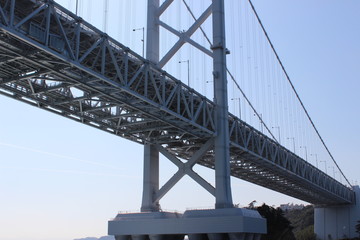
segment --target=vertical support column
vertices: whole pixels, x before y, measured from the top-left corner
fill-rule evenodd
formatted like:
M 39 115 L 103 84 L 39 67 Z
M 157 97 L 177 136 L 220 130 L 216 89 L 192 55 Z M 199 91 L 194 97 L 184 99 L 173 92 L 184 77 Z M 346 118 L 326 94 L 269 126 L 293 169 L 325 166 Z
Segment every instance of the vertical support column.
M 159 211 L 159 202 L 154 200 L 156 194 L 159 190 L 159 153 L 154 145 L 150 144 L 144 144 L 144 165 L 143 186 L 143 190 L 142 203 L 141 212 L 154 212 Z
M 339 205 L 323 206 L 316 206 L 314 214 L 314 231 L 317 236 L 319 240 L 354 238 L 359 236 L 356 232 L 356 225 L 358 220 L 360 220 L 360 190 L 359 186 L 353 186 L 353 190 L 355 194 L 356 201 L 352 204 L 345 205 L 343 204 Z
M 141 211 L 144 212 L 154 212 L 159 211 L 160 206 L 158 201 L 154 201 L 155 196 L 159 188 L 159 153 L 155 146 L 151 144 L 144 144 L 144 162 L 143 185 L 143 191 Z M 159 4 L 159 0 L 148 0 L 147 21 L 146 58 L 151 61 L 157 63 L 159 62 L 159 26 L 157 23 Z
M 159 7 L 159 0 L 148 0 L 147 19 L 147 27 L 146 48 L 146 59 L 147 59 L 155 63 L 159 62 L 159 26 L 157 22 L 157 21 L 159 17 L 158 13 Z
M 216 195 L 215 193 L 216 199 L 215 208 L 229 208 L 233 207 L 230 182 L 230 168 L 229 137 L 228 114 L 227 78 L 226 65 L 226 56 L 225 27 L 224 4 L 224 0 L 212 0 L 213 28 L 213 44 L 212 48 L 213 52 L 214 101 L 216 105 L 215 109 L 216 119 L 215 118 L 216 124 L 215 151 L 215 155 Z

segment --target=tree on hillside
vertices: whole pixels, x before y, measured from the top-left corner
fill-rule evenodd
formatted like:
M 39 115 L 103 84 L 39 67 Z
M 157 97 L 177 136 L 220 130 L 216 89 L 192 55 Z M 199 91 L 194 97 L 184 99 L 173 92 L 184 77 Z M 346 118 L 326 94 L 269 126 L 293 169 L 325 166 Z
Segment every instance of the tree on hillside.
M 316 235 L 314 232 L 314 209 L 312 205 L 307 205 L 309 206 L 305 206 L 301 209 L 294 209 L 286 210 L 284 213 L 285 217 L 290 221 L 292 226 L 293 226 L 293 230 L 292 230 L 297 240 L 314 240 L 316 239 Z
M 295 234 L 297 240 L 316 240 L 317 238 L 315 233 L 314 232 L 314 226 L 312 225 L 310 226 L 309 226 L 299 231 Z
M 268 233 L 267 234 L 262 236 L 262 239 L 271 240 L 295 240 L 295 237 L 292 231 L 292 227 L 288 219 L 284 217 L 284 213 L 283 212 L 280 208 L 276 208 L 276 209 L 265 204 L 261 205 L 263 206 L 257 207 L 259 214 L 267 220 L 267 229 Z

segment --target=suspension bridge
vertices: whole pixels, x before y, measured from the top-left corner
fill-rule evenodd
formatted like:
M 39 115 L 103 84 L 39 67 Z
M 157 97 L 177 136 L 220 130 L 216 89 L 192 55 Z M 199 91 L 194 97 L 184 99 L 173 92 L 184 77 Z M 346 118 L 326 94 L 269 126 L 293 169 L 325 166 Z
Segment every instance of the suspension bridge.
M 322 230 L 339 219 L 349 218 L 342 213 L 356 208 L 356 194 L 344 174 L 345 184 L 324 172 L 299 155 L 285 147 L 266 124 L 264 116 L 258 112 L 244 94 L 241 99 L 245 99 L 260 122 L 260 130 L 240 118 L 242 109 L 237 116 L 228 112 L 227 76 L 235 80 L 226 65 L 225 57 L 229 52 L 225 45 L 224 2 L 215 0 L 198 16 L 188 30 L 178 31 L 159 19 L 174 1 L 168 0 L 161 4 L 155 0 L 148 1 L 148 14 L 146 59 L 54 1 L 48 0 L 0 0 L 0 93 L 4 95 L 109 133 L 144 145 L 144 182 L 142 214 L 119 214 L 114 220 L 109 222 L 109 233 L 120 239 L 140 239 L 148 235 L 155 239 L 165 236 L 177 239 L 187 235 L 194 239 L 206 239 L 205 233 L 211 239 L 256 239 L 266 231 L 263 219 L 251 212 L 233 208 L 231 196 L 230 175 L 319 206 L 318 215 L 325 217 L 327 211 L 333 212 L 332 206 L 337 206 L 335 212 L 341 212 L 329 224 L 324 220 L 318 221 L 318 233 L 325 236 L 334 229 Z M 214 60 L 212 78 L 208 80 L 214 84 L 214 101 L 188 85 L 193 81 L 189 75 L 186 84 L 162 69 L 166 64 L 185 43 L 189 43 Z M 215 210 L 189 212 L 180 217 L 176 214 L 159 212 L 159 201 L 184 175 L 188 175 L 216 198 Z M 209 17 L 213 18 L 213 41 L 209 49 L 194 41 L 191 37 Z M 178 171 L 163 186 L 159 187 L 159 152 L 178 167 Z M 179 39 L 163 57 L 159 58 L 159 26 L 175 34 Z M 214 187 L 193 170 L 195 163 L 215 170 L 216 182 Z M 230 224 L 225 227 L 221 225 L 213 229 L 199 226 L 199 220 L 212 224 L 217 224 L 212 215 Z M 232 221 L 259 223 L 258 229 L 244 224 L 241 228 Z M 327 152 L 332 156 L 304 108 L 306 114 Z M 149 225 L 142 230 L 133 222 L 144 224 L 144 220 Z M 168 227 L 160 231 L 156 225 L 160 223 Z M 359 215 L 358 207 L 351 214 Z

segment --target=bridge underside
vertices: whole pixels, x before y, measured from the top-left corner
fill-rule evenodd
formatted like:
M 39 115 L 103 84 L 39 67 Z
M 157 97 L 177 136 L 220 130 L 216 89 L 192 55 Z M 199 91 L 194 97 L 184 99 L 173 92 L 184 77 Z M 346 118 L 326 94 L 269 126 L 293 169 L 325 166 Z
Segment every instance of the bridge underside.
M 160 145 L 175 156 L 187 160 L 216 134 L 214 122 L 214 104 L 194 90 L 190 88 L 108 36 L 60 6 L 50 1 L 19 0 L 15 1 L 0 0 L 0 93 L 15 99 L 141 144 L 149 143 Z M 354 194 L 352 190 L 332 178 L 233 115 L 229 115 L 231 167 L 231 175 L 236 177 L 314 204 L 348 204 L 354 202 Z M 206 167 L 214 169 L 214 153 L 211 148 L 197 163 Z

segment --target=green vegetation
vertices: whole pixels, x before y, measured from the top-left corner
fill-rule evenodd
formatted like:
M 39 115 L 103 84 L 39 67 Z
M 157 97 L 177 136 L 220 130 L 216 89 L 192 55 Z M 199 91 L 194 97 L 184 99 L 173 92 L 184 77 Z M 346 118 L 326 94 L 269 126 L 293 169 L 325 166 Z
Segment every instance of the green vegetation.
M 267 224 L 268 234 L 262 236 L 261 240 L 317 240 L 316 236 L 314 233 L 314 211 L 313 206 L 307 206 L 302 209 L 296 209 L 284 211 L 279 208 L 274 208 L 264 204 L 262 206 L 255 208 L 253 202 L 248 207 L 252 209 L 257 209 L 261 216 L 267 219 Z
M 261 216 L 267 219 L 267 224 L 268 234 L 262 236 L 261 240 L 296 240 L 294 235 L 292 231 L 293 227 L 291 225 L 289 220 L 285 217 L 284 218 L 284 213 L 280 208 L 276 208 L 276 209 L 265 204 L 261 205 L 263 206 L 257 207 L 257 209 Z
M 295 237 L 296 235 L 296 240 L 316 240 L 317 238 L 315 233 L 314 232 L 314 226 L 312 225 L 310 226 L 308 226 L 301 230 L 297 232 L 296 231 Z
M 314 209 L 312 205 L 307 205 L 309 206 L 306 206 L 302 209 L 298 209 L 290 210 L 286 211 L 284 215 L 290 221 L 292 226 L 293 226 L 293 232 L 297 240 L 316 240 L 316 236 L 314 232 Z

